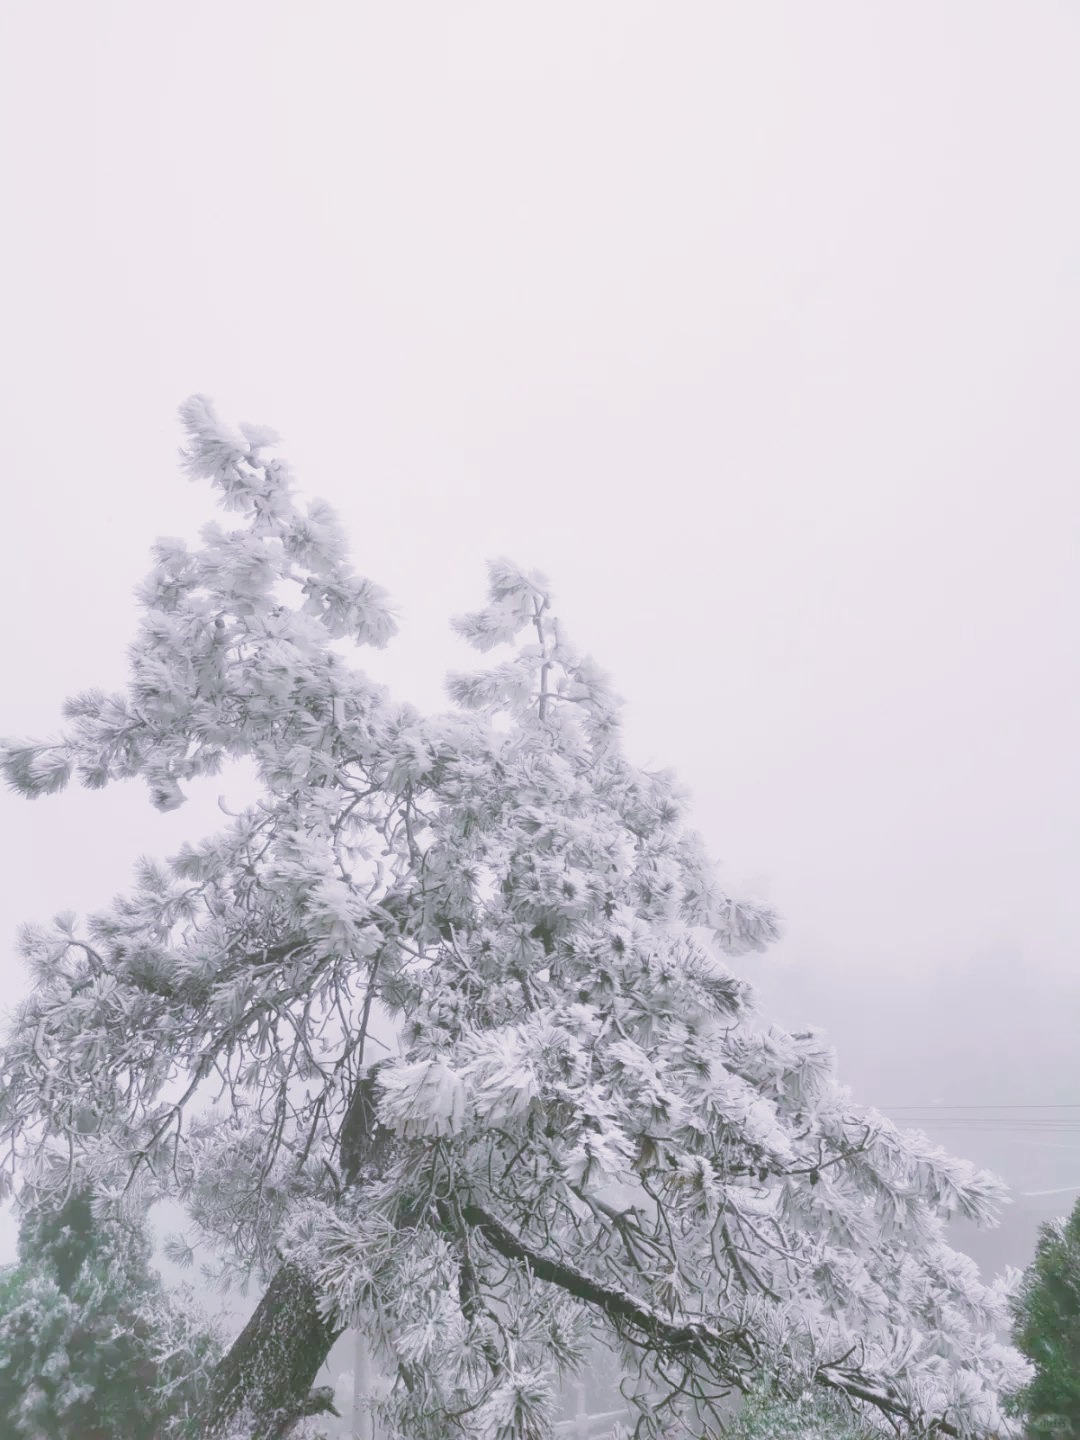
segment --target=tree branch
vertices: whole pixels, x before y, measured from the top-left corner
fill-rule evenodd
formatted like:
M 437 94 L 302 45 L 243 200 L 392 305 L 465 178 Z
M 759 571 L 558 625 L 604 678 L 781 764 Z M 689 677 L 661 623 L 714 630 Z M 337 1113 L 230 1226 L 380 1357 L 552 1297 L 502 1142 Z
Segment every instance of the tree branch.
M 742 1351 L 749 1361 L 757 1363 L 759 1359 L 756 1349 L 746 1335 L 737 1330 L 725 1333 L 702 1321 L 692 1320 L 678 1324 L 667 1320 L 654 1309 L 620 1288 L 605 1285 L 572 1266 L 539 1253 L 478 1205 L 462 1206 L 462 1218 L 479 1231 L 490 1246 L 506 1259 L 524 1262 L 537 1277 L 555 1285 L 577 1298 L 598 1307 L 613 1319 L 640 1332 L 654 1345 L 666 1352 L 696 1354 L 701 1358 L 716 1359 L 709 1351 L 733 1347 Z M 740 1379 L 733 1373 L 727 1377 L 742 1388 Z
M 722 1379 L 745 1391 L 756 1375 L 753 1369 L 748 1377 L 743 1371 L 724 1362 L 723 1353 L 733 1347 L 741 1351 L 756 1369 L 761 1364 L 756 1348 L 745 1333 L 738 1330 L 724 1331 L 698 1319 L 675 1324 L 623 1289 L 605 1285 L 571 1265 L 539 1253 L 495 1217 L 476 1204 L 461 1207 L 462 1219 L 476 1229 L 493 1249 L 505 1259 L 525 1263 L 535 1276 L 598 1308 L 614 1320 L 639 1332 L 644 1342 L 665 1353 L 695 1355 L 720 1372 Z M 959 1430 L 942 1419 L 923 1424 L 900 1399 L 890 1396 L 854 1377 L 829 1374 L 821 1368 L 814 1375 L 815 1382 L 872 1406 L 888 1417 L 929 1433 L 959 1438 Z

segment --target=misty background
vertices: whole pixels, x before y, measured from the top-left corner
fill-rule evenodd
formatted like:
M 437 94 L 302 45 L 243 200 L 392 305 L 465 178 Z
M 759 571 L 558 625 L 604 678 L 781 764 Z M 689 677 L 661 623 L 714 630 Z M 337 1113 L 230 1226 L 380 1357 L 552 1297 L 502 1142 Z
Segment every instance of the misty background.
M 781 1023 L 825 1027 L 853 1094 L 1004 1176 L 1019 1194 L 999 1232 L 956 1236 L 988 1269 L 1029 1261 L 1038 1220 L 1069 1209 L 1080 1192 L 1078 791 L 1078 474 L 1080 11 L 1064 3 L 640 3 L 636 0 L 359 4 L 189 0 L 183 7 L 7 1 L 0 16 L 0 139 L 5 207 L 0 364 L 4 547 L 0 592 L 4 682 L 0 733 L 48 734 L 68 693 L 123 686 L 137 584 L 158 534 L 191 536 L 214 514 L 208 492 L 178 475 L 176 405 L 193 390 L 211 394 L 224 417 L 274 425 L 303 488 L 339 509 L 360 570 L 391 590 L 403 633 L 363 665 L 420 706 L 442 708 L 445 669 L 468 663 L 446 620 L 482 600 L 485 558 L 502 554 L 550 574 L 567 632 L 614 677 L 634 761 L 675 767 L 727 884 L 777 905 L 787 936 L 770 954 L 737 963 Z M 0 796 L 0 978 L 10 1006 L 27 983 L 10 941 L 19 922 L 102 905 L 127 886 L 132 863 L 223 824 L 216 796 L 241 797 L 242 775 L 196 784 L 187 807 L 161 816 L 134 785 L 31 802 Z M 2 1216 L 0 1260 L 13 1253 L 15 1222 Z

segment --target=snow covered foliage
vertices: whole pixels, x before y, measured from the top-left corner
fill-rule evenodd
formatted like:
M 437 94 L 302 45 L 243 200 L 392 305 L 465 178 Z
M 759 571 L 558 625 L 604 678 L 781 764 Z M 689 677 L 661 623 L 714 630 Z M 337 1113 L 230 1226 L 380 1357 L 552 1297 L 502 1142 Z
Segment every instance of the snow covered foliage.
M 6 744 L 1 763 L 10 785 L 30 796 L 139 776 L 161 810 L 181 805 L 186 782 L 242 759 L 258 774 L 261 798 L 220 834 L 187 845 L 166 863 L 143 862 L 131 891 L 78 927 L 70 915 L 22 936 L 35 987 L 15 1016 L 2 1058 L 0 1133 L 33 1187 L 58 1152 L 103 1196 L 129 1186 L 184 1201 L 202 1235 L 242 1262 L 301 1274 L 318 1298 L 325 1335 L 307 1325 L 312 1355 L 348 1322 L 362 1325 L 395 1377 L 381 1420 L 392 1436 L 544 1437 L 551 1432 L 556 1377 L 580 1364 L 586 1333 L 601 1326 L 623 1357 L 629 1392 L 643 1395 L 642 1434 L 658 1435 L 681 1417 L 710 1434 L 720 1396 L 749 1389 L 766 1370 L 795 1394 L 808 1384 L 845 1394 L 868 1425 L 980 1435 L 1005 1426 L 998 1399 L 1025 1375 L 1019 1355 L 996 1339 L 1009 1298 L 944 1243 L 947 1216 L 992 1223 L 1002 1185 L 850 1099 L 819 1036 L 770 1026 L 728 962 L 777 936 L 774 914 L 723 892 L 671 775 L 637 769 L 621 752 L 619 703 L 603 673 L 568 642 L 545 579 L 502 560 L 490 565 L 488 603 L 455 626 L 482 653 L 503 646 L 510 658 L 448 680 L 452 709 L 430 717 L 395 701 L 344 656 L 343 640 L 383 646 L 395 629 L 383 592 L 351 569 L 340 530 L 325 505 L 300 503 L 269 431 L 226 428 L 202 397 L 183 406 L 188 474 L 209 479 L 240 526 L 206 528 L 200 549 L 159 541 L 145 584 L 127 694 L 76 696 L 58 739 Z M 397 1027 L 399 1054 L 372 1054 L 372 1017 L 381 1013 Z M 258 1385 L 237 1380 L 230 1414 L 249 1413 Z
M 0 1434 L 16 1440 L 182 1440 L 220 1348 L 184 1294 L 167 1295 L 149 1265 L 150 1247 L 142 1225 L 98 1219 L 86 1194 L 75 1192 L 58 1210 L 38 1208 L 24 1216 L 20 1232 L 20 1264 L 0 1273 Z
M 771 1382 L 764 1381 L 748 1394 L 728 1430 L 729 1440 L 870 1440 L 870 1432 L 841 1397 L 809 1389 L 790 1397 L 780 1393 Z

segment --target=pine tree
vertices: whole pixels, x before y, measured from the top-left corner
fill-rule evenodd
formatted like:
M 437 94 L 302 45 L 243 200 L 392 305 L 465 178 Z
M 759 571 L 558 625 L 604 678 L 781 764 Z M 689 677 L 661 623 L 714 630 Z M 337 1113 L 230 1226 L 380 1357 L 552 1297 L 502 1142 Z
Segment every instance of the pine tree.
M 1080 1200 L 1067 1218 L 1040 1226 L 1035 1258 L 1024 1274 L 1014 1305 L 1014 1337 L 1017 1347 L 1031 1361 L 1035 1373 L 1017 1398 L 1017 1409 L 1026 1416 L 1029 1430 L 1068 1437 L 1080 1435 Z
M 183 1440 L 219 1351 L 217 1339 L 200 1321 L 194 1307 L 177 1296 L 168 1297 L 149 1265 L 150 1247 L 144 1226 L 137 1220 L 99 1219 L 87 1191 L 74 1191 L 59 1206 L 37 1205 L 27 1211 L 20 1226 L 19 1263 L 0 1273 L 0 1433 L 12 1440 L 169 1440 Z
M 133 890 L 79 927 L 70 915 L 21 937 L 35 982 L 3 1054 L 0 1129 L 31 1188 L 58 1154 L 106 1201 L 123 1193 L 182 1200 L 200 1239 L 268 1281 L 262 1304 L 217 1371 L 201 1422 L 205 1436 L 281 1437 L 322 1402 L 310 1386 L 339 1329 L 357 1323 L 395 1376 L 381 1419 L 393 1436 L 545 1437 L 551 1431 L 556 1377 L 579 1366 L 596 1327 L 618 1353 L 647 1436 L 686 1421 L 712 1434 L 730 1392 L 751 1390 L 765 1372 L 793 1396 L 809 1385 L 843 1394 L 871 1424 L 968 1434 L 1003 1426 L 998 1398 L 1024 1376 L 1021 1358 L 994 1339 L 1008 1296 L 944 1243 L 947 1216 L 993 1222 L 1001 1184 L 851 1100 L 819 1035 L 770 1026 L 727 963 L 777 936 L 773 913 L 723 893 L 672 775 L 639 770 L 621 752 L 619 703 L 602 671 L 570 645 L 545 578 L 502 560 L 490 564 L 487 604 L 454 626 L 481 653 L 503 647 L 509 659 L 448 680 L 451 709 L 428 717 L 392 699 L 344 654 L 343 644 L 384 646 L 396 627 L 384 593 L 352 570 L 338 524 L 323 503 L 300 505 L 271 431 L 229 430 L 200 396 L 183 406 L 188 475 L 211 480 L 238 527 L 207 526 L 200 549 L 160 540 L 144 587 L 127 693 L 76 695 L 59 739 L 7 743 L 1 761 L 8 783 L 28 797 L 141 776 L 159 810 L 181 805 L 186 783 L 243 759 L 257 774 L 261 797 L 223 832 L 140 867 Z M 377 1024 L 398 1035 L 397 1053 L 372 1052 Z

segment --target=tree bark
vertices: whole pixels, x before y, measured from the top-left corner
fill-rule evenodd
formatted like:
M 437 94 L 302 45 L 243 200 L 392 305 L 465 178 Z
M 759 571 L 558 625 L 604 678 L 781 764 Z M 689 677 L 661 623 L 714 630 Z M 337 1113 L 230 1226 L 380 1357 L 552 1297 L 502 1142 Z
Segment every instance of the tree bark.
M 332 1394 L 325 1386 L 313 1392 L 313 1383 L 338 1334 L 320 1318 L 314 1285 L 299 1267 L 288 1262 L 277 1270 L 251 1319 L 217 1367 L 202 1411 L 200 1433 L 207 1440 L 283 1440 L 303 1416 L 330 1409 Z

